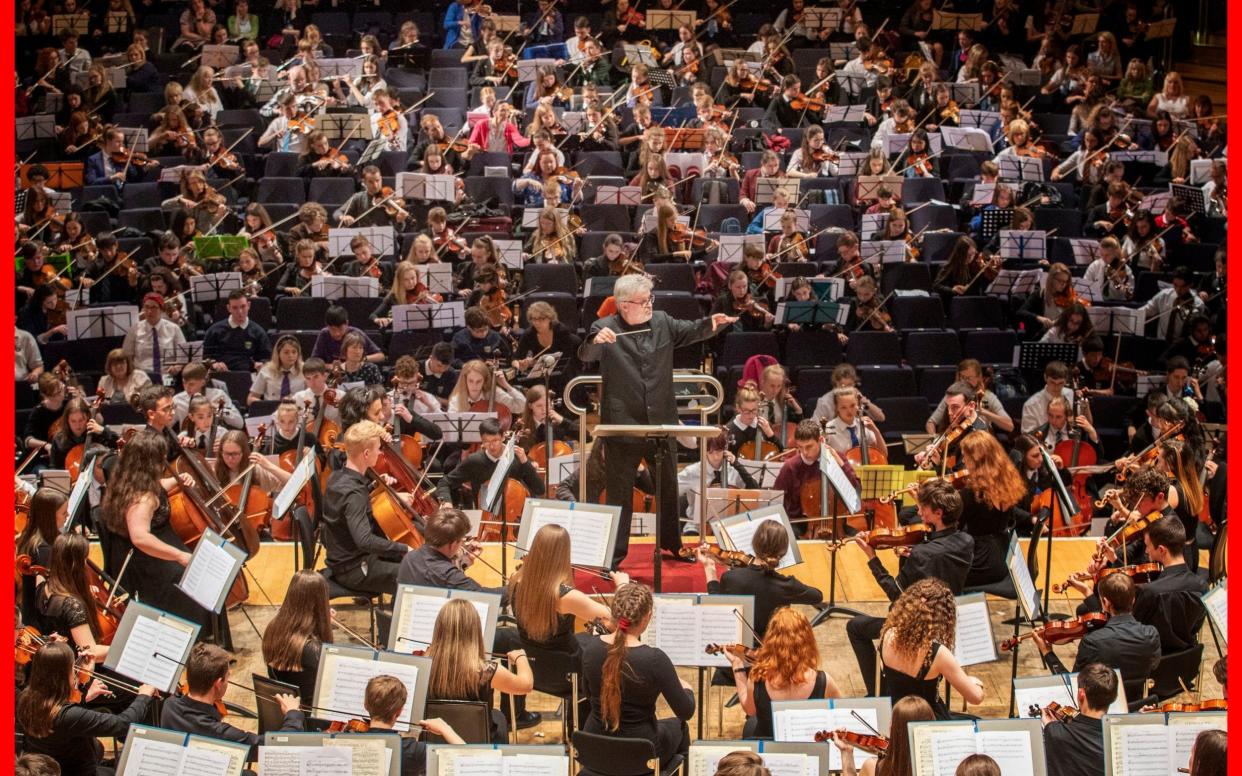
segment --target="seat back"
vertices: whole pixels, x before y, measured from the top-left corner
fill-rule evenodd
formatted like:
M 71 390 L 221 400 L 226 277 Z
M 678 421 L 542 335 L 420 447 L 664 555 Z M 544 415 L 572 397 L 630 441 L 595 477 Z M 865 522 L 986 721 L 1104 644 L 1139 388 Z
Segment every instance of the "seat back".
M 424 715 L 428 719 L 440 718 L 449 724 L 467 744 L 485 744 L 492 743 L 491 706 L 482 701 L 439 700 L 427 700 Z M 431 743 L 445 743 L 442 738 L 425 731 L 424 740 Z
M 643 776 L 658 770 L 658 760 L 653 744 L 647 739 L 624 738 L 594 734 L 577 729 L 572 739 L 577 761 L 592 772 L 608 776 Z
M 1152 686 L 1150 692 L 1162 701 L 1177 695 L 1185 690 L 1195 691 L 1199 668 L 1205 646 L 1201 642 L 1181 651 L 1162 655 L 1151 675 Z
M 274 697 L 279 694 L 288 694 L 296 697 L 300 696 L 300 688 L 295 685 L 277 681 L 267 676 L 252 673 L 252 686 L 255 691 L 258 726 L 258 733 L 261 737 L 265 732 L 274 732 L 280 730 L 283 725 L 284 715 Z

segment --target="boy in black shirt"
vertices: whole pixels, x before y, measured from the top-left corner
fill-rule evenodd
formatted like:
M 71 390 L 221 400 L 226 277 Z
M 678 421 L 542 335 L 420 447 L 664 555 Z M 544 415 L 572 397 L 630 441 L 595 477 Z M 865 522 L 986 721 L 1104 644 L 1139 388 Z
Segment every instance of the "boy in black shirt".
M 1061 776 L 1102 776 L 1105 772 L 1102 718 L 1118 695 L 1117 675 L 1113 670 L 1100 663 L 1093 663 L 1083 667 L 1078 674 L 1077 704 L 1079 713 L 1067 721 L 1058 721 L 1047 711 L 1043 711 L 1045 753 L 1049 773 Z

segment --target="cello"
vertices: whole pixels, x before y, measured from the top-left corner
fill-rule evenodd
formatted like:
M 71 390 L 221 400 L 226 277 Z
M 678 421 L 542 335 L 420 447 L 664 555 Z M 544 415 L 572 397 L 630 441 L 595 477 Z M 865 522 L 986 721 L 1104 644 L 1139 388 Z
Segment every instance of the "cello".
M 302 422 L 300 418 L 296 447 L 281 453 L 278 459 L 279 466 L 286 471 L 293 472 L 306 451 L 306 439 L 313 421 Z M 323 465 L 317 451 L 311 450 L 315 457 L 314 472 L 309 481 L 295 498 L 295 502 L 312 513 L 314 500 L 318 497 L 317 488 L 321 478 Z M 291 511 L 287 511 L 280 519 L 269 519 L 269 530 L 273 539 L 280 541 L 287 541 L 293 538 Z M 269 449 L 274 453 L 275 445 L 275 435 L 272 436 Z M 308 414 L 312 403 L 308 399 L 303 412 Z M 317 417 L 322 420 L 322 405 L 321 414 Z
M 393 437 L 395 446 L 409 466 L 416 470 L 422 467 L 424 450 L 421 434 L 403 434 L 401 430 L 402 419 L 395 411 L 400 394 L 395 388 L 390 394 L 394 406 L 393 421 Z M 401 405 L 409 408 L 404 400 Z M 395 376 L 393 380 L 395 384 L 397 380 Z
M 197 491 L 195 487 L 188 487 L 179 482 L 167 495 L 170 509 L 170 522 L 182 542 L 192 551 L 208 528 L 223 536 L 227 535 L 224 521 L 208 500 L 204 499 Z M 226 598 L 225 609 L 244 603 L 249 598 L 249 590 L 244 574 L 238 574 Z M 166 471 L 176 474 L 170 465 L 166 465 Z M 257 544 L 257 533 L 254 538 Z
M 858 422 L 860 429 L 858 436 L 859 444 L 847 450 L 844 457 L 853 465 L 861 478 L 860 466 L 871 466 L 888 465 L 886 448 L 872 447 L 868 441 L 869 435 L 865 420 L 865 401 L 859 393 L 860 400 Z M 871 511 L 873 516 L 872 523 L 876 527 L 893 528 L 897 527 L 897 516 L 896 509 L 891 502 L 881 502 L 878 498 L 862 500 L 863 512 Z
M 227 537 L 245 551 L 248 557 L 254 556 L 260 550 L 260 540 L 257 529 L 247 520 L 234 519 L 238 512 L 229 504 L 219 509 L 209 509 L 207 525 L 221 535 Z M 188 473 L 195 481 L 195 486 L 188 489 L 200 501 L 209 507 L 224 490 L 211 472 L 204 459 L 197 451 L 180 447 L 178 459 L 173 467 L 175 474 Z M 195 544 L 202 534 L 201 530 L 194 539 Z M 182 540 L 190 547 L 190 542 L 183 536 Z
M 1072 470 L 1080 466 L 1086 467 L 1095 465 L 1098 459 L 1094 447 L 1083 443 L 1081 430 L 1072 419 L 1073 425 L 1068 440 L 1060 442 L 1052 452 L 1068 465 Z M 1072 535 L 1079 535 L 1089 526 L 1091 514 L 1089 506 L 1092 500 L 1087 489 L 1087 483 L 1091 476 L 1089 472 L 1079 470 L 1073 476 L 1070 490 L 1075 500 L 1081 507 L 1079 514 L 1071 516 L 1072 524 L 1067 526 L 1064 517 L 1059 524 L 1054 520 L 1054 530 L 1058 528 L 1068 529 Z M 1072 418 L 1076 419 L 1080 413 L 1078 392 L 1075 388 Z M 1054 518 L 1060 514 L 1059 508 L 1055 508 Z M 1085 398 L 1080 401 L 1085 405 L 1087 400 Z
M 492 541 L 515 542 L 517 538 L 517 531 L 524 509 L 525 501 L 531 495 L 525 485 L 516 479 L 506 476 L 500 501 L 503 506 L 503 514 L 497 514 L 486 510 L 483 500 L 490 486 L 490 479 L 481 486 L 476 497 L 478 508 L 483 510 L 476 539 L 481 542 Z M 511 448 L 515 442 L 514 432 L 508 432 L 506 442 Z M 503 520 L 505 527 L 504 536 L 502 540 L 500 526 Z
M 271 521 L 272 501 L 270 495 L 261 489 L 253 487 L 254 464 L 250 464 L 240 482 L 229 485 L 223 489 L 223 498 L 235 509 L 241 511 L 241 520 L 251 523 L 256 533 L 269 526 Z M 256 450 L 260 447 L 267 432 L 267 424 L 260 424 L 254 446 Z
M 414 549 L 423 546 L 424 538 L 420 525 L 421 517 L 402 501 L 398 494 L 375 469 L 368 469 L 366 475 L 378 486 L 372 491 L 370 503 L 375 521 L 388 539 L 408 546 Z
M 66 455 L 65 466 L 69 473 L 71 484 L 76 483 L 87 450 L 91 448 L 92 438 L 91 432 L 87 431 L 82 443 L 71 448 Z M 94 419 L 105 399 L 105 392 L 102 388 L 97 390 L 95 399 L 89 407 L 89 418 Z

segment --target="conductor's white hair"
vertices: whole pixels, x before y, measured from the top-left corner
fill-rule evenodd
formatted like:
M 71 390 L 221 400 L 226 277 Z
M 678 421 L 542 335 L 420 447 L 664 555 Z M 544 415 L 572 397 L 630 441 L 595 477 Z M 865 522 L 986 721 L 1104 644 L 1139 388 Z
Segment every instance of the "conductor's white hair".
M 620 277 L 616 282 L 614 288 L 614 297 L 619 301 L 627 301 L 638 295 L 646 294 L 652 291 L 653 285 L 651 279 L 644 275 L 638 274 L 631 274 Z

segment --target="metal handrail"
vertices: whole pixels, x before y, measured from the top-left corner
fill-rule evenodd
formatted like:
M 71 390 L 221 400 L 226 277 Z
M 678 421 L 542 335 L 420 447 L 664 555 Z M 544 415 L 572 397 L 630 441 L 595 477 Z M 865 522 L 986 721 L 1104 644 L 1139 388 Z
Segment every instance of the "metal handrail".
M 678 398 L 713 399 L 712 403 L 694 408 L 699 414 L 701 423 L 706 426 L 708 416 L 718 411 L 724 404 L 724 388 L 721 382 L 713 376 L 701 373 L 676 372 L 672 375 L 674 384 L 705 385 L 714 390 L 714 395 L 702 394 Z M 590 408 L 577 405 L 571 398 L 575 388 L 581 385 L 603 385 L 602 375 L 580 375 L 570 380 L 562 392 L 562 400 L 565 407 L 579 417 L 579 451 L 585 451 L 587 432 L 585 419 Z M 700 542 L 706 534 L 707 486 L 706 466 L 700 466 L 700 496 L 698 500 Z M 586 501 L 587 478 L 585 468 L 587 458 L 583 455 L 580 463 L 579 500 Z M 704 437 L 699 443 L 700 461 L 706 461 L 707 441 Z M 681 519 L 678 514 L 675 519 Z M 657 516 L 659 507 L 657 503 Z

